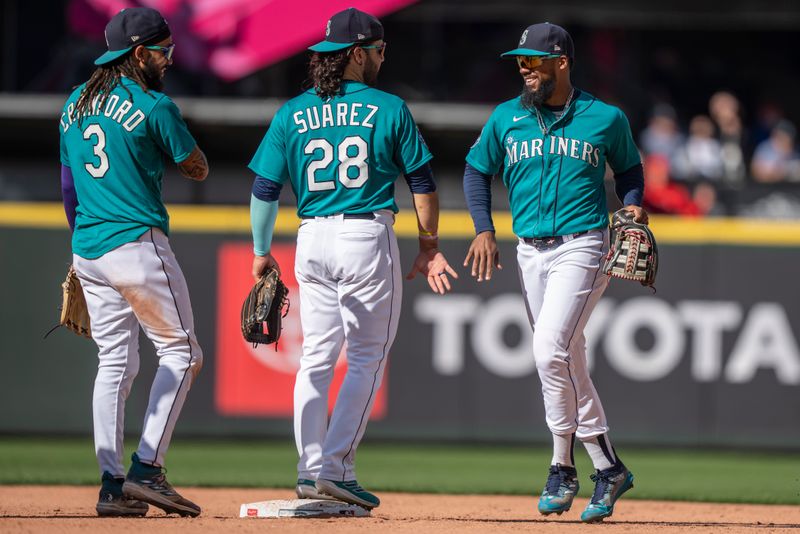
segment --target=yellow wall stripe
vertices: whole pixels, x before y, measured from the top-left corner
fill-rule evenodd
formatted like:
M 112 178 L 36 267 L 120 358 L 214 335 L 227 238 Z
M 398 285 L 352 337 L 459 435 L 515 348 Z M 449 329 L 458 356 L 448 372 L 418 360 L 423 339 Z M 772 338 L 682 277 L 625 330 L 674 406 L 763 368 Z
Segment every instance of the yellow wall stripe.
M 721 244 L 761 246 L 800 246 L 800 222 L 726 218 L 687 218 L 663 216 L 651 216 L 651 227 L 659 243 L 700 245 L 705 244 Z M 249 208 L 245 206 L 210 206 L 172 205 L 168 207 L 171 217 L 171 229 L 177 232 L 208 233 L 226 233 L 250 235 Z M 26 228 L 67 229 L 66 220 L 61 203 L 36 203 L 0 202 L 0 226 Z M 440 217 L 440 236 L 447 238 L 469 239 L 474 236 L 472 221 L 467 211 L 443 211 Z M 293 208 L 280 208 L 275 231 L 277 235 L 294 235 L 299 223 Z M 399 237 L 415 237 L 417 233 L 416 219 L 413 211 L 405 210 L 398 214 L 395 229 Z M 494 216 L 498 239 L 515 239 L 511 229 L 511 215 L 506 212 L 497 212 Z

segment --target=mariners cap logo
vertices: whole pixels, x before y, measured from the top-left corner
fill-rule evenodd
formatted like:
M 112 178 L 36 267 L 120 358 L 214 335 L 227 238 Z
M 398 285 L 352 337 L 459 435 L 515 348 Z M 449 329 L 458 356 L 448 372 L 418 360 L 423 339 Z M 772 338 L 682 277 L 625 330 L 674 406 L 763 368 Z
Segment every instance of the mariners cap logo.
M 326 37 L 328 37 L 330 36 L 331 28 L 331 20 L 328 20 L 325 33 Z
M 528 29 L 526 29 L 523 33 L 519 42 L 519 44 L 520 46 L 524 44 L 526 42 L 528 34 Z

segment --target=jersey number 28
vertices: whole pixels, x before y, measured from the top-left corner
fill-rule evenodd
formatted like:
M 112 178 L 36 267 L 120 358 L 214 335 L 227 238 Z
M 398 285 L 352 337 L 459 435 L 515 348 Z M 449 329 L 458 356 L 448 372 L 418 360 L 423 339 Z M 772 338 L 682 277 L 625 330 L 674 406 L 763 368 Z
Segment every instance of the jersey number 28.
M 338 180 L 344 186 L 351 189 L 362 187 L 367 180 L 369 172 L 367 163 L 368 151 L 367 141 L 358 136 L 350 136 L 342 140 L 337 149 L 338 163 Z M 311 155 L 320 149 L 322 153 L 322 158 L 312 160 L 307 168 L 307 178 L 308 190 L 313 192 L 318 191 L 334 190 L 336 186 L 335 181 L 317 181 L 316 174 L 317 170 L 326 169 L 333 161 L 334 147 L 327 139 L 313 139 L 306 144 L 303 152 L 307 155 Z M 357 168 L 357 174 L 354 178 L 349 177 L 349 168 Z M 350 147 L 356 147 L 355 155 L 349 156 Z

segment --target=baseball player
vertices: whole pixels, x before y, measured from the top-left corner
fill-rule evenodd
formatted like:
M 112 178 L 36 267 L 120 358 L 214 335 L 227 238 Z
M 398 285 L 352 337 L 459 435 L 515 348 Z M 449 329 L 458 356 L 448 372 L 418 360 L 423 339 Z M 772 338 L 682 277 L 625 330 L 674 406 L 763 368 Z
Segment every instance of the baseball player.
M 288 180 L 297 198 L 297 214 L 302 220 L 298 231 L 295 270 L 299 285 L 303 351 L 294 391 L 294 430 L 299 457 L 296 493 L 301 498 L 331 497 L 372 509 L 380 504 L 378 497 L 362 488 L 356 480 L 355 455 L 367 422 L 398 325 L 402 290 L 399 252 L 392 224 L 398 209 L 394 199 L 394 181 L 403 173 L 411 189 L 418 220 L 420 251 L 407 278 L 423 274 L 434 292 L 443 294 L 451 288 L 448 276 L 458 277 L 438 248 L 438 199 L 429 162 L 431 156 L 404 101 L 374 88 L 386 49 L 382 24 L 375 17 L 351 7 L 332 16 L 327 25 L 325 40 L 313 46 L 309 69 L 310 89 L 280 107 L 249 166 L 257 174 L 251 195 L 251 217 L 255 254 L 252 273 L 257 279 L 267 267 L 278 265 L 269 253 L 280 188 Z M 345 342 L 348 370 L 328 423 L 328 394 L 334 367 Z
M 67 100 L 60 118 L 61 180 L 65 209 L 72 233 L 73 264 L 84 290 L 99 362 L 93 397 L 94 438 L 102 485 L 96 509 L 100 516 L 145 516 L 149 502 L 169 513 L 198 516 L 201 508 L 178 494 L 167 482 L 162 468 L 173 430 L 190 387 L 202 364 L 202 353 L 196 339 L 187 284 L 168 242 L 168 215 L 160 196 L 165 157 L 177 163 L 181 172 L 190 179 L 204 180 L 209 172 L 206 158 L 189 132 L 176 105 L 162 91 L 162 79 L 172 60 L 174 46 L 167 21 L 151 8 L 128 8 L 115 15 L 105 28 L 108 50 L 94 62 L 98 66 L 87 82 L 76 88 Z M 140 325 L 157 349 L 159 365 L 151 390 L 141 438 L 126 479 L 122 463 L 125 403 L 139 368 L 138 336 Z
M 595 490 L 581 520 L 594 523 L 612 515 L 615 501 L 632 486 L 633 476 L 618 457 L 609 438 L 605 414 L 587 369 L 584 328 L 609 279 L 600 270 L 608 247 L 608 215 L 604 190 L 604 175 L 608 164 L 615 174 L 617 194 L 638 222 L 647 222 L 647 214 L 640 206 L 643 190 L 643 168 L 626 118 L 620 110 L 573 86 L 569 77 L 575 59 L 572 39 L 564 29 L 551 23 L 535 24 L 524 30 L 518 48 L 502 54 L 516 59 L 524 84 L 521 95 L 496 107 L 468 155 L 464 179 L 465 194 L 477 234 L 464 261 L 478 281 L 491 280 L 494 268 L 501 268 L 490 210 L 490 180 L 499 172 L 508 190 L 514 233 L 518 236 L 517 255 L 519 274 L 533 332 L 533 350 L 542 388 L 547 423 L 553 437 L 554 452 L 547 481 L 537 507 L 545 515 L 568 511 L 579 488 L 573 453 L 575 437 L 582 441 L 593 462 Z

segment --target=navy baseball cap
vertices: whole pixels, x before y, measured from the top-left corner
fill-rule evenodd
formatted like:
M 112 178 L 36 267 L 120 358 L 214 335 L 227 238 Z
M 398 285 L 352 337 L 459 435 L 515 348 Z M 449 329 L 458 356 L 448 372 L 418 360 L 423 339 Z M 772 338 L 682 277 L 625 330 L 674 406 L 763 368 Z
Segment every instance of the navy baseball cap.
M 108 51 L 95 60 L 95 65 L 103 65 L 120 58 L 136 46 L 150 42 L 158 42 L 172 35 L 167 22 L 157 10 L 145 7 L 124 8 L 108 22 L 105 29 L 105 35 Z
M 342 50 L 360 42 L 368 42 L 382 39 L 384 35 L 383 26 L 377 18 L 355 8 L 349 8 L 333 15 L 328 21 L 324 40 L 310 47 L 309 50 L 322 53 Z
M 501 56 L 565 56 L 574 60 L 574 45 L 571 37 L 565 29 L 557 25 L 546 22 L 529 26 L 523 33 L 519 42 L 518 48 L 501 54 Z

